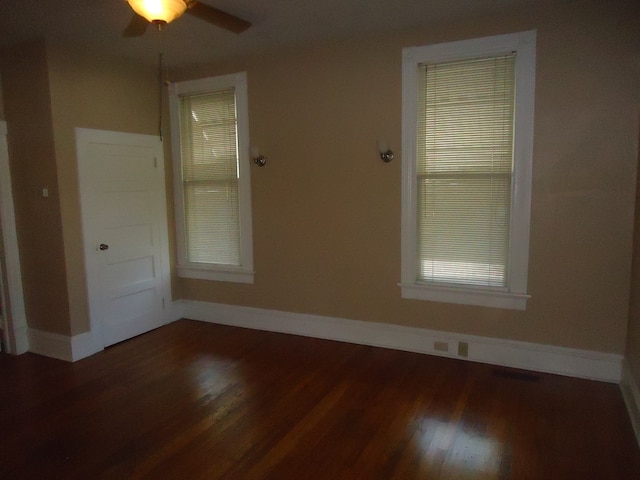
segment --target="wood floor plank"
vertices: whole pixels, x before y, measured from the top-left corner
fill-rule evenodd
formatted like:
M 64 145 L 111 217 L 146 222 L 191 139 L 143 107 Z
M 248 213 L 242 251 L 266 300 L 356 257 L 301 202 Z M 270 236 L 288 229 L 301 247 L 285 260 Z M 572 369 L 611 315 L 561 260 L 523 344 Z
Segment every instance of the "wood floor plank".
M 182 320 L 108 349 L 96 355 L 73 364 L 28 354 L 16 358 L 0 354 L 0 429 L 0 479 L 367 479 L 544 479 L 640 479 L 640 453 L 617 385 L 503 368 L 391 350 Z

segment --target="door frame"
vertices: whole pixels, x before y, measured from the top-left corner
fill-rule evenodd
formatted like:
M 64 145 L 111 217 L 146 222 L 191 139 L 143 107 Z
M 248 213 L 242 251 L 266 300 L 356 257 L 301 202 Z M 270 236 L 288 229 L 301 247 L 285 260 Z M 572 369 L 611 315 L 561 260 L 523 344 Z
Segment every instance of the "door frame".
M 94 353 L 104 349 L 104 344 L 101 303 L 99 287 L 95 282 L 96 274 L 92 270 L 94 263 L 90 256 L 94 254 L 95 246 L 87 243 L 88 234 L 85 230 L 88 213 L 84 207 L 88 193 L 87 183 L 84 179 L 86 167 L 84 160 L 90 155 L 89 148 L 92 143 L 107 143 L 111 144 L 120 143 L 150 148 L 154 150 L 158 172 L 157 179 L 161 200 L 159 216 L 160 245 L 161 253 L 159 260 L 159 272 L 161 279 L 161 289 L 164 300 L 161 324 L 167 324 L 173 320 L 171 313 L 171 291 L 168 240 L 168 227 L 163 144 L 160 136 L 81 128 L 75 128 L 76 138 L 78 173 L 78 180 L 82 221 L 82 228 L 85 271 L 88 299 L 91 347 Z
M 2 301 L 2 344 L 7 353 L 19 355 L 29 350 L 28 330 L 23 293 L 22 277 L 16 226 L 8 148 L 7 129 L 7 122 L 0 119 L 0 227 L 4 249 L 4 255 L 0 277 L 0 293 Z

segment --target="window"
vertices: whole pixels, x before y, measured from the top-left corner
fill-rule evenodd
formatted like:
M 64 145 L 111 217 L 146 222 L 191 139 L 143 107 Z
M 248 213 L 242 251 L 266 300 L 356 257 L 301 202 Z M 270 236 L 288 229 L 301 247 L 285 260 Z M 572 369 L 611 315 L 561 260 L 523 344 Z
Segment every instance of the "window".
M 402 297 L 406 298 L 518 309 L 526 309 L 533 128 L 535 69 L 535 31 L 421 47 L 406 48 L 403 52 L 403 102 Z
M 248 115 L 246 73 L 235 74 L 171 84 L 170 93 L 175 186 L 176 219 L 177 223 L 178 274 L 182 277 L 249 283 L 253 282 L 251 211 L 248 153 Z

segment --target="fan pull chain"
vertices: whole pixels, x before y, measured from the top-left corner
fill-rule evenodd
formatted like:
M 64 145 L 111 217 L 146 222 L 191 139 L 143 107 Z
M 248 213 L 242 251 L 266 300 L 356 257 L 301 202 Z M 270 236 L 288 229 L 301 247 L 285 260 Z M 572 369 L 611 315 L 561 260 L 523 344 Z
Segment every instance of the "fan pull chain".
M 159 104 L 159 115 L 158 124 L 159 134 L 161 142 L 163 141 L 163 54 L 161 51 L 159 54 L 158 83 L 159 99 L 158 97 Z
M 157 25 L 158 31 L 159 58 L 158 65 L 158 90 L 159 112 L 158 127 L 160 140 L 163 141 L 163 98 L 164 86 L 169 84 L 166 73 L 166 67 L 164 59 L 164 44 L 162 30 L 162 24 L 158 23 Z

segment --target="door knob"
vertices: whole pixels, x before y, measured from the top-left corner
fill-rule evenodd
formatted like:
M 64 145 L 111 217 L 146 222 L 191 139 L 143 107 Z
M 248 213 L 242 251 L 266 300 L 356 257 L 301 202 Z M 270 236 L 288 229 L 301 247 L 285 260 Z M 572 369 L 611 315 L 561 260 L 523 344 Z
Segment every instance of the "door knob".
M 109 245 L 103 243 L 99 245 L 99 250 L 104 251 L 109 249 Z

